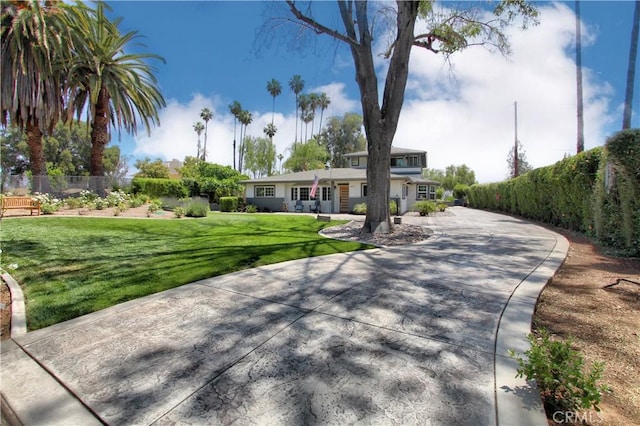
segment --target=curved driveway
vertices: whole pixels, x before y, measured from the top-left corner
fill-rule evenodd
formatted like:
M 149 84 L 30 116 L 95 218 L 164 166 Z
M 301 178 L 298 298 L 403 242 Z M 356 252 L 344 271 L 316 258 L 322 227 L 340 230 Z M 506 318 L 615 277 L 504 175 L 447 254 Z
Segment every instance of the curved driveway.
M 61 424 L 102 422 L 115 425 L 186 424 L 410 424 L 441 425 L 547 424 L 528 387 L 514 379 L 513 362 L 505 356 L 507 348 L 526 349 L 524 338 L 538 294 L 565 257 L 568 245 L 562 236 L 519 219 L 465 208 L 452 208 L 453 215 L 434 218 L 404 217 L 404 221 L 430 226 L 436 233 L 424 243 L 291 261 L 204 280 L 127 303 L 25 335 L 2 344 L 2 395 L 16 416 L 26 424 Z

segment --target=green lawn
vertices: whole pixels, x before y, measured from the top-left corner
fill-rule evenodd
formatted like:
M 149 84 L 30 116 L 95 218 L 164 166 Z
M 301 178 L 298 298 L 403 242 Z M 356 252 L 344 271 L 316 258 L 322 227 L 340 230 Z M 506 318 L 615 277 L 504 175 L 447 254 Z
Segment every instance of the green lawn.
M 301 258 L 365 249 L 371 247 L 357 243 L 331 240 L 318 235 L 318 230 L 337 223 L 317 222 L 314 217 L 304 216 L 249 214 L 211 214 L 205 219 L 151 220 L 111 218 L 59 217 L 27 218 L 3 220 L 0 231 L 3 268 L 16 263 L 18 269 L 7 269 L 20 283 L 25 294 L 28 330 L 34 330 L 117 304 L 201 279 L 252 267 Z

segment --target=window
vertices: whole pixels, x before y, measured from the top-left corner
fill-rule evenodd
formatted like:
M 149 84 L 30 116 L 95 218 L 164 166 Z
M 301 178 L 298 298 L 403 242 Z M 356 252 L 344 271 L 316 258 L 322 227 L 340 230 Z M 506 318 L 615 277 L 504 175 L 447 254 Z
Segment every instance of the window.
M 361 196 L 363 197 L 367 197 L 368 192 L 368 188 L 367 184 L 362 184 L 361 187 Z
M 407 157 L 407 165 L 410 167 L 419 167 L 419 160 L 418 155 L 411 155 Z
M 403 167 L 405 166 L 403 158 L 391 158 L 391 167 Z
M 322 201 L 330 201 L 331 199 L 331 192 L 330 187 L 322 187 Z
M 407 185 L 402 184 L 402 199 L 406 199 L 406 198 L 408 194 L 408 189 Z
M 298 188 L 296 187 L 292 187 L 291 190 L 291 200 L 297 200 L 298 198 Z
M 417 185 L 417 190 L 416 199 L 420 200 L 423 199 L 427 199 L 428 197 L 428 185 Z
M 434 200 L 436 199 L 436 186 L 434 185 L 430 185 L 429 188 L 429 199 Z
M 300 197 L 299 199 L 303 201 L 307 201 L 310 200 L 309 194 L 310 192 L 310 188 L 308 187 L 300 187 L 299 190 Z
M 359 166 L 359 157 L 352 157 L 351 160 L 351 166 Z
M 256 186 L 255 189 L 255 197 L 258 198 L 266 198 L 270 197 L 271 198 L 275 197 L 275 186 Z

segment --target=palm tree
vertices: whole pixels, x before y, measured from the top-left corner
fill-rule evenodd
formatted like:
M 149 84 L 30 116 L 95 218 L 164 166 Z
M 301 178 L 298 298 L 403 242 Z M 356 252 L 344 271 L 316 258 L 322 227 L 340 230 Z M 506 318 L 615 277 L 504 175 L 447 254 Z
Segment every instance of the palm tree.
M 584 125 L 583 102 L 583 89 L 582 66 L 581 38 L 580 5 L 580 0 L 575 0 L 576 38 L 576 59 L 577 93 L 577 153 L 584 151 Z
M 96 11 L 81 7 L 73 7 L 69 17 L 68 24 L 73 32 L 82 35 L 83 44 L 77 45 L 69 67 L 69 116 L 75 111 L 79 119 L 86 108 L 91 128 L 91 176 L 103 176 L 103 150 L 110 140 L 109 123 L 120 131 L 123 127 L 127 133 L 136 135 L 139 119 L 144 123 L 148 134 L 152 124 L 159 124 L 158 110 L 166 105 L 163 97 L 159 90 L 152 68 L 144 60 L 155 59 L 165 62 L 163 58 L 157 55 L 148 53 L 125 53 L 131 43 L 139 37 L 136 30 L 122 35 L 118 28 L 121 18 L 111 21 L 105 16 L 105 4 L 98 1 Z
M 198 136 L 197 149 L 197 157 L 195 158 L 200 158 L 201 143 L 200 138 L 201 134 L 205 127 L 204 126 L 201 122 L 197 122 L 193 124 L 194 131 L 196 132 Z
M 272 119 L 271 124 L 273 125 L 274 121 L 275 107 L 275 98 L 281 94 L 282 90 L 282 88 L 280 82 L 274 79 L 268 81 L 266 86 L 267 90 L 273 98 Z
M 623 121 L 622 130 L 627 129 L 631 127 L 632 110 L 632 106 L 637 56 L 639 30 L 640 12 L 640 1 L 636 1 L 635 6 L 632 27 L 631 39 L 629 55 L 627 78 L 625 96 L 625 100 L 623 116 Z
M 295 148 L 295 144 L 297 141 L 297 135 L 298 113 L 298 109 L 299 105 L 298 98 L 299 93 L 304 89 L 304 81 L 300 75 L 295 75 L 289 80 L 289 85 L 290 89 L 294 92 L 295 96 L 296 104 L 296 127 L 294 141 L 294 150 Z
M 271 123 L 268 123 L 263 130 L 266 135 L 272 140 L 273 136 L 277 133 L 277 127 Z
M 238 119 L 241 123 L 240 136 L 241 137 L 239 150 L 238 151 L 238 171 L 242 172 L 245 147 L 244 139 L 246 138 L 246 134 L 248 125 L 252 122 L 253 118 L 251 112 L 247 111 L 248 110 L 243 110 L 239 115 Z M 244 125 L 244 136 L 242 129 Z
M 229 110 L 234 117 L 234 129 L 233 152 L 233 165 L 234 171 L 236 168 L 236 126 L 239 116 L 242 111 L 242 106 L 238 101 L 234 101 L 233 103 L 229 105 Z
M 282 161 L 284 157 L 282 153 L 281 153 L 277 155 L 277 157 L 280 163 L 280 173 L 282 173 Z
M 0 107 L 1 111 L 0 118 L 2 125 L 6 127 L 9 123 L 26 132 L 30 155 L 30 166 L 33 176 L 46 175 L 45 161 L 42 146 L 42 135 L 47 130 L 51 132 L 62 115 L 63 107 L 63 73 L 62 65 L 70 58 L 73 38 L 61 20 L 66 10 L 65 4 L 59 6 L 54 2 L 42 3 L 38 1 L 3 1 L 1 8 L 1 78 Z
M 305 123 L 304 140 L 302 134 L 303 136 L 302 125 L 301 128 L 301 142 L 306 142 L 307 138 L 306 137 L 307 133 L 306 129 L 308 128 L 308 123 L 313 120 L 313 116 L 311 108 L 311 96 L 306 94 L 299 95 L 299 103 L 301 114 L 301 121 Z
M 210 121 L 213 117 L 213 112 L 208 108 L 202 108 L 200 116 L 205 123 L 205 135 L 204 148 L 202 154 L 202 160 L 206 162 L 207 146 L 207 135 L 208 121 Z
M 331 102 L 330 98 L 328 97 L 326 93 L 322 92 L 319 96 L 318 102 L 318 106 L 319 106 L 321 111 L 320 116 L 320 120 L 318 133 L 320 133 L 322 130 L 323 112 L 327 109 Z

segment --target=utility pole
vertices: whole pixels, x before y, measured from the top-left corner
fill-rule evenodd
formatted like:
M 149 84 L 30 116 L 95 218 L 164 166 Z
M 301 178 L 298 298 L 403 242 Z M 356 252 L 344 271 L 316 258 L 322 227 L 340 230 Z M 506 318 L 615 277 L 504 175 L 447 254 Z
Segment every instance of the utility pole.
M 513 176 L 514 178 L 518 176 L 518 143 L 517 120 L 517 101 L 515 101 L 514 104 L 514 126 L 515 130 L 514 153 L 514 169 Z

